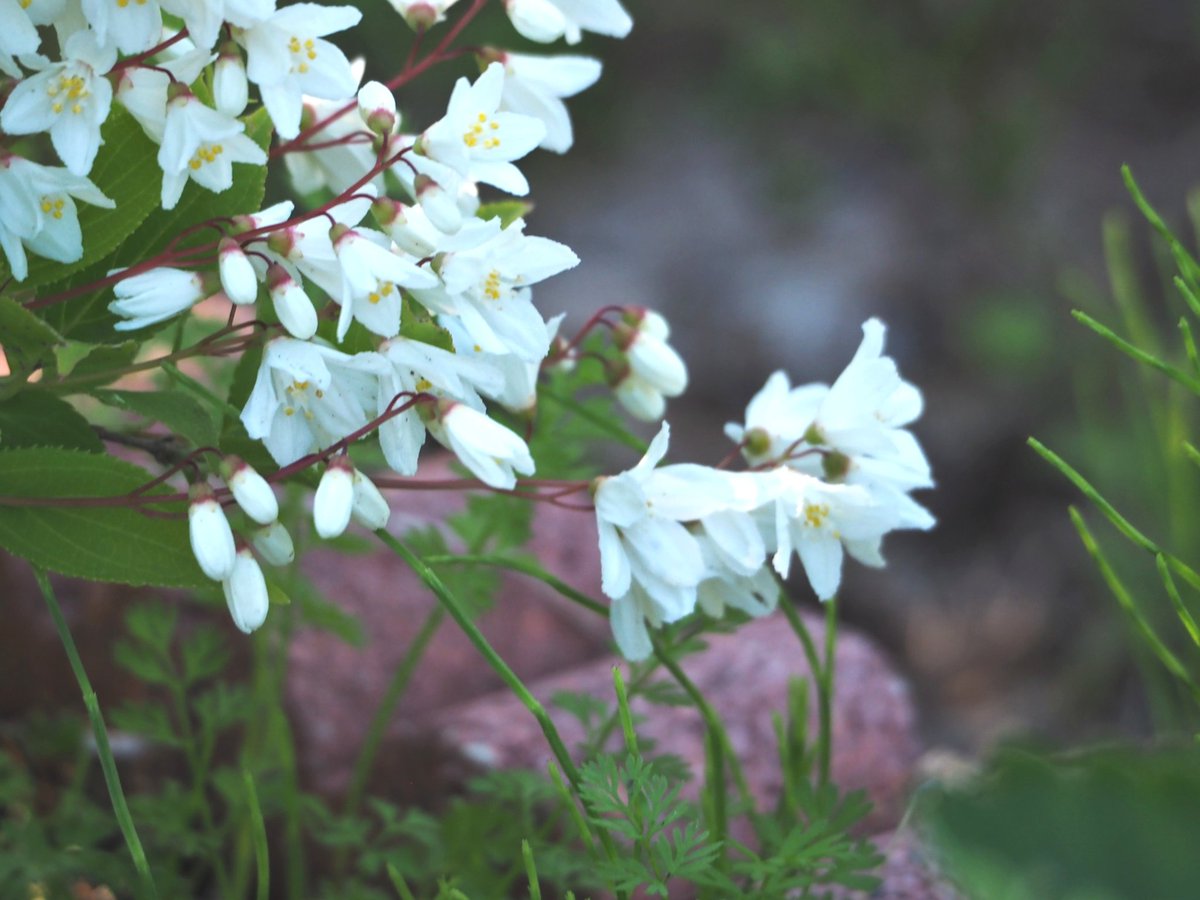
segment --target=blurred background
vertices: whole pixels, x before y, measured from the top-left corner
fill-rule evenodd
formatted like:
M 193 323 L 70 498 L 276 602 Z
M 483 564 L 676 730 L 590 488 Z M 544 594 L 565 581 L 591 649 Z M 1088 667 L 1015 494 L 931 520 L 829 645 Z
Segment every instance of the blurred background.
M 885 572 L 850 569 L 843 595 L 845 619 L 879 639 L 913 681 L 931 742 L 973 754 L 1012 734 L 1063 743 L 1148 732 L 1155 717 L 1169 717 L 1169 698 L 1142 678 L 1122 620 L 1066 517 L 1078 494 L 1024 444 L 1034 434 L 1075 463 L 1129 517 L 1185 559 L 1193 558 L 1196 471 L 1157 449 L 1164 428 L 1186 437 L 1188 414 L 1158 412 L 1144 397 L 1169 390 L 1072 320 L 1069 310 L 1082 307 L 1123 333 L 1162 334 L 1171 355 L 1180 302 L 1170 286 L 1170 270 L 1121 182 L 1120 165 L 1128 163 L 1150 199 L 1190 245 L 1187 192 L 1195 181 L 1200 132 L 1200 5 L 1178 0 L 1056 0 L 911 0 L 902 4 L 849 0 L 759 0 L 737 3 L 627 0 L 637 26 L 625 42 L 590 38 L 577 50 L 605 61 L 603 81 L 571 103 L 578 143 L 564 158 L 541 152 L 524 164 L 535 192 L 529 231 L 567 242 L 584 264 L 538 289 L 537 302 L 546 315 L 568 310 L 567 333 L 604 303 L 643 303 L 665 313 L 694 379 L 688 394 L 670 407 L 674 458 L 714 462 L 729 449 L 721 431 L 775 368 L 787 368 L 795 382 L 832 380 L 855 351 L 864 319 L 879 315 L 889 326 L 888 349 L 926 396 L 926 414 L 915 428 L 931 459 L 939 487 L 922 498 L 940 520 L 932 535 L 893 535 Z M 394 46 L 393 12 L 379 0 L 347 43 L 391 74 L 408 45 Z M 472 70 L 471 60 L 436 71 L 400 101 L 414 131 L 436 118 L 453 78 Z M 1096 523 L 1131 587 L 1160 594 L 1151 560 L 1136 556 Z M 516 37 L 497 6 L 466 33 L 466 43 L 511 43 Z

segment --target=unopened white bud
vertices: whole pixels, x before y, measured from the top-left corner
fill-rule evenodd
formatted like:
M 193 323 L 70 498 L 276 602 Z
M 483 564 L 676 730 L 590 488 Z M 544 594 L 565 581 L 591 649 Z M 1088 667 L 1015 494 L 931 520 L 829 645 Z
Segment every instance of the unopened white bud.
M 679 396 L 685 390 L 688 380 L 686 366 L 677 352 L 661 339 L 646 332 L 640 332 L 625 350 L 631 368 L 636 375 L 653 385 L 665 396 L 672 397 Z
M 395 98 L 391 90 L 378 81 L 370 81 L 363 85 L 357 95 L 358 111 L 367 128 L 377 135 L 382 136 L 390 135 L 395 131 L 398 121 Z
M 354 493 L 353 470 L 349 463 L 339 457 L 329 464 L 319 483 L 314 497 L 313 514 L 314 526 L 319 536 L 325 539 L 330 539 L 340 536 L 348 526 L 352 514 Z
M 259 473 L 238 457 L 231 457 L 226 460 L 222 467 L 222 473 L 237 503 L 250 518 L 259 524 L 266 525 L 276 520 L 279 512 L 278 502 L 270 485 Z
M 248 102 L 248 80 L 245 65 L 237 46 L 231 42 L 223 48 L 215 66 L 213 86 L 213 98 L 217 110 L 225 115 L 235 118 L 243 114 Z
M 461 462 L 482 482 L 494 488 L 511 490 L 516 484 L 516 474 L 533 475 L 535 468 L 534 461 L 524 440 L 512 431 L 480 412 L 464 404 L 452 401 L 442 401 L 436 418 L 426 423 L 430 433 L 440 442 L 453 451 Z
M 246 547 L 237 553 L 230 576 L 221 583 L 230 614 L 236 627 L 248 635 L 262 625 L 266 618 L 269 608 L 269 595 L 261 567 Z
M 256 530 L 252 536 L 252 541 L 255 548 L 266 562 L 275 566 L 282 566 L 290 564 L 295 558 L 295 548 L 288 530 L 277 520 Z
M 116 323 L 113 328 L 119 331 L 136 329 L 160 322 L 188 309 L 207 295 L 208 289 L 204 279 L 199 273 L 168 267 L 159 267 L 118 281 L 113 289 L 116 300 L 108 305 L 108 309 L 125 320 Z
M 300 340 L 307 340 L 313 337 L 318 327 L 318 318 L 313 303 L 301 285 L 281 266 L 273 265 L 268 272 L 268 284 L 275 311 L 281 323 L 290 335 Z
M 617 399 L 633 417 L 643 421 L 659 421 L 663 416 L 667 405 L 662 392 L 630 371 L 614 387 L 614 392 Z
M 201 569 L 208 578 L 221 582 L 229 577 L 233 570 L 236 550 L 233 534 L 228 521 L 221 507 L 207 486 L 198 486 L 192 489 L 192 498 L 188 509 L 189 537 L 193 553 Z
M 548 0 L 505 0 L 505 9 L 513 25 L 520 34 L 530 40 L 541 43 L 550 43 L 563 36 L 567 28 L 567 22 L 561 11 Z
M 356 522 L 373 531 L 386 527 L 390 516 L 390 507 L 386 499 L 373 482 L 356 469 L 353 476 L 353 496 L 352 515 Z
M 240 305 L 247 305 L 255 302 L 258 291 L 258 280 L 252 265 L 239 244 L 230 238 L 223 238 L 219 244 L 218 265 L 222 289 L 231 302 Z
M 462 228 L 462 212 L 455 197 L 451 196 L 437 181 L 425 175 L 418 175 L 415 180 L 416 198 L 432 224 L 446 234 L 455 234 Z

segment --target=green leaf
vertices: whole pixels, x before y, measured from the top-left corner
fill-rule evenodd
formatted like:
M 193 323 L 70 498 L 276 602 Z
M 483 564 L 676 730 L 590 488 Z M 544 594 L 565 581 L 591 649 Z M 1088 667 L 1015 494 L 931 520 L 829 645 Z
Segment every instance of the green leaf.
M 190 180 L 174 210 L 154 210 L 136 230 L 119 245 L 111 256 L 78 273 L 66 283 L 67 288 L 83 286 L 102 280 L 110 269 L 126 267 L 142 262 L 157 254 L 184 231 L 206 222 L 254 212 L 260 209 L 265 189 L 266 167 L 236 163 L 232 187 L 220 193 L 212 193 Z M 112 328 L 118 319 L 106 309 L 113 297 L 111 288 L 105 288 L 50 306 L 46 317 L 65 337 L 104 344 L 124 341 L 126 336 Z M 264 149 L 270 140 L 271 124 L 264 108 L 246 119 L 246 133 Z M 197 227 L 194 232 L 175 246 L 176 252 L 203 246 L 214 242 L 216 231 Z M 157 167 L 152 165 L 150 180 L 158 191 Z M 216 251 L 214 245 L 210 262 L 215 265 Z M 193 262 L 205 262 L 204 258 L 193 258 Z
M 424 307 L 406 294 L 403 301 L 400 333 L 404 337 L 431 345 L 450 352 L 455 352 L 453 340 L 449 332 L 437 323 L 432 316 Z
M 116 390 L 100 390 L 93 393 L 104 404 L 133 413 L 156 422 L 160 422 L 174 433 L 187 439 L 197 446 L 214 446 L 217 441 L 217 426 L 211 414 L 191 395 L 178 391 L 151 392 Z
M 476 212 L 478 218 L 486 221 L 495 218 L 500 218 L 501 228 L 506 228 L 518 219 L 528 215 L 534 208 L 534 204 L 524 200 L 505 200 L 482 204 Z
M 0 297 L 0 343 L 12 372 L 22 378 L 40 367 L 48 358 L 52 358 L 51 349 L 61 341 L 61 336 L 45 321 L 10 297 Z
M 68 341 L 55 348 L 59 374 L 73 385 L 85 385 L 98 386 L 112 382 L 123 375 L 138 353 L 140 342 L 135 340 L 127 340 L 122 344 L 107 346 Z
M 158 149 L 128 112 L 114 104 L 101 130 L 103 143 L 89 174 L 91 181 L 117 205 L 110 209 L 82 203 L 78 205 L 79 221 L 83 236 L 83 257 L 74 263 L 63 263 L 31 255 L 28 277 L 21 286 L 26 287 L 55 283 L 107 257 L 116 247 L 139 227 L 159 202 L 161 181 L 156 160 Z
M 0 546 L 44 568 L 77 577 L 136 585 L 193 586 L 208 584 L 192 556 L 185 519 L 150 517 L 126 506 L 16 505 L 10 501 L 21 498 L 76 498 L 119 497 L 143 485 L 152 477 L 145 470 L 109 456 L 65 449 L 27 448 L 0 451 Z
M 30 389 L 0 402 L 0 448 L 11 449 L 22 447 L 61 447 L 81 450 L 93 453 L 103 453 L 104 447 L 93 428 L 69 403 L 45 391 Z

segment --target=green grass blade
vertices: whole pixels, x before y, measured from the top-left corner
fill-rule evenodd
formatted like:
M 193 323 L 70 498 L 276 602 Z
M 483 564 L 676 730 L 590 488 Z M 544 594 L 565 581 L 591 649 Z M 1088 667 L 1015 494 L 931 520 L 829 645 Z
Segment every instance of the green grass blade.
M 1122 338 L 1086 313 L 1079 310 L 1073 310 L 1072 315 L 1075 319 L 1091 329 L 1118 349 L 1135 360 L 1159 371 L 1171 379 L 1176 381 L 1194 393 L 1200 395 L 1200 381 L 1178 368 L 1146 352 Z

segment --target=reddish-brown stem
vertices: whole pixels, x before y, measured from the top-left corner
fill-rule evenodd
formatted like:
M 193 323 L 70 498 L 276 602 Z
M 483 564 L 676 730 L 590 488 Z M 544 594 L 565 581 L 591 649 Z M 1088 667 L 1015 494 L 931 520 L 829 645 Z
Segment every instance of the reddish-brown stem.
M 167 40 L 145 51 L 121 60 L 114 65 L 112 71 L 116 71 L 133 66 L 139 66 L 146 60 L 188 37 L 188 32 L 185 28 Z M 172 75 L 172 81 L 176 80 Z

